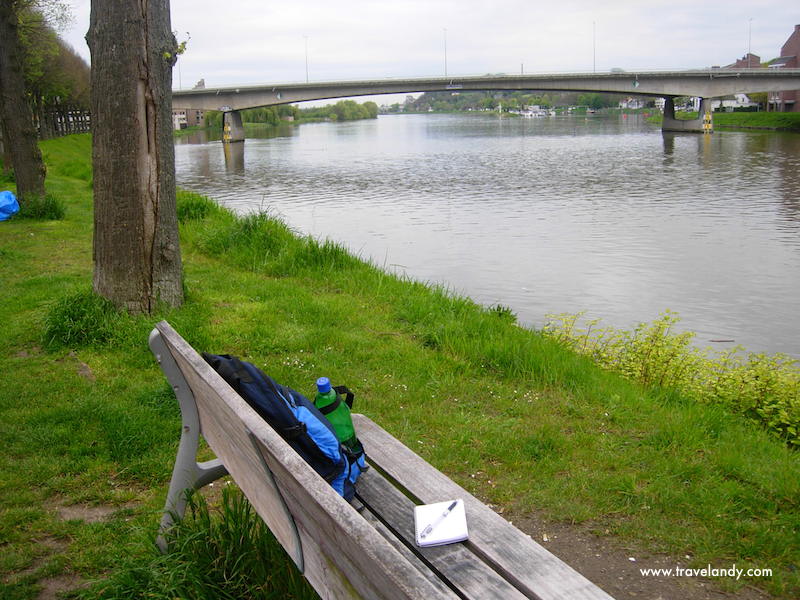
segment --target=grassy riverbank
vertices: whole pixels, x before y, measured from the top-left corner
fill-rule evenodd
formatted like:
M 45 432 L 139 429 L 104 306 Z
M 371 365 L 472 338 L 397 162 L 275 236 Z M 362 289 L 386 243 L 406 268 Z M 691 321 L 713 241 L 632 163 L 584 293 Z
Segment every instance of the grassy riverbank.
M 781 131 L 800 132 L 800 113 L 777 113 L 757 112 L 753 113 L 739 112 L 718 112 L 713 115 L 714 125 L 717 128 L 740 129 L 760 129 Z
M 715 129 L 749 129 L 800 132 L 800 113 L 752 112 L 714 112 L 713 117 L 713 124 Z M 693 113 L 678 113 L 677 118 L 688 119 L 697 118 L 697 112 Z M 663 119 L 662 114 L 657 114 L 647 119 L 653 123 L 661 123 Z
M 399 279 L 357 259 L 334 244 L 303 238 L 264 214 L 240 219 L 196 195 L 183 193 L 179 200 L 187 298 L 185 307 L 146 318 L 116 314 L 88 293 L 91 285 L 91 170 L 87 135 L 44 142 L 49 189 L 67 205 L 64 220 L 0 222 L 0 296 L 4 305 L 0 350 L 5 368 L 0 384 L 0 596 L 11 599 L 35 598 L 41 585 L 69 587 L 99 581 L 79 594 L 88 597 L 270 597 L 269 585 L 286 586 L 263 566 L 276 560 L 260 536 L 247 549 L 230 545 L 253 534 L 240 506 L 231 501 L 224 510 L 235 515 L 230 529 L 199 511 L 175 554 L 160 559 L 151 548 L 179 435 L 179 414 L 170 390 L 146 347 L 147 334 L 155 321 L 164 317 L 198 349 L 246 357 L 289 386 L 310 394 L 315 378 L 323 374 L 354 389 L 357 407 L 459 483 L 517 522 L 530 513 L 620 539 L 632 551 L 660 551 L 679 557 L 683 565 L 774 569 L 773 577 L 720 582 L 726 586 L 755 585 L 785 599 L 800 595 L 800 456 L 758 426 L 719 407 L 699 404 L 671 390 L 633 385 L 544 336 L 518 327 L 507 309 L 489 310 L 439 289 Z

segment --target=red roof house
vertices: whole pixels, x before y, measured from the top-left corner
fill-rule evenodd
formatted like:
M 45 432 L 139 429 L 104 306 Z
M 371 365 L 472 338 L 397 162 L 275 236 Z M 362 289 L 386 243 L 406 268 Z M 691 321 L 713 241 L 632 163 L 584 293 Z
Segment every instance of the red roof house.
M 800 68 L 800 25 L 795 25 L 794 30 L 781 49 L 781 56 L 770 64 L 770 68 Z M 794 90 L 794 91 L 770 92 L 768 99 L 768 110 L 783 112 L 800 112 L 800 107 L 797 102 L 800 96 L 800 90 Z

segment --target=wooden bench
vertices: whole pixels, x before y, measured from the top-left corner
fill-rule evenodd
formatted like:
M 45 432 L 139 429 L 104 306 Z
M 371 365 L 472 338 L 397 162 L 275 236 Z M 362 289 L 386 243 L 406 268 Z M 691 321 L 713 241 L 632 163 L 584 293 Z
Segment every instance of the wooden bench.
M 364 504 L 360 511 L 342 498 L 278 436 L 167 322 L 159 322 L 150 335 L 150 346 L 174 390 L 182 411 L 182 433 L 161 526 L 162 533 L 185 513 L 185 490 L 199 488 L 229 473 L 297 566 L 322 598 L 437 599 L 441 598 L 573 600 L 607 600 L 611 597 L 535 542 L 363 415 L 354 415 L 355 428 L 366 449 L 370 467 L 357 483 L 357 500 Z M 469 529 L 468 542 L 422 549 L 414 544 L 413 511 L 414 503 L 432 503 L 457 498 L 464 499 Z M 196 462 L 200 433 L 218 458 L 204 463 Z

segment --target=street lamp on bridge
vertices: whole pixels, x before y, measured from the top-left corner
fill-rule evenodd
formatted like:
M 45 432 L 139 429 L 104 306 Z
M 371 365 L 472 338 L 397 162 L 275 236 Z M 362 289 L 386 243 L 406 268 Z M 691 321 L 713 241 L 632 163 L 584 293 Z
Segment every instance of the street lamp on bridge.
M 305 48 L 305 67 L 306 83 L 310 82 L 309 81 L 308 64 L 308 36 L 304 34 Z
M 447 29 L 445 28 L 443 29 L 444 51 L 444 74 L 446 78 L 447 76 L 447 70 L 448 72 L 447 65 Z

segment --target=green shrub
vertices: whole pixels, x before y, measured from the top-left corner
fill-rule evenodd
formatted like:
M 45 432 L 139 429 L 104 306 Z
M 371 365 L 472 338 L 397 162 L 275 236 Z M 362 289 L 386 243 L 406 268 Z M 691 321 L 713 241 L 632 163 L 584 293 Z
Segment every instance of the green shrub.
M 502 305 L 498 303 L 488 308 L 488 312 L 494 315 L 503 320 L 513 323 L 517 323 L 517 316 L 510 307 Z
M 599 319 L 582 323 L 582 313 L 553 315 L 544 330 L 546 334 L 581 354 L 587 355 L 600 365 L 646 386 L 657 386 L 676 390 L 683 396 L 702 403 L 718 405 L 762 423 L 769 431 L 785 440 L 791 447 L 800 448 L 800 373 L 796 361 L 785 355 L 745 354 L 740 347 L 714 355 L 692 345 L 694 332 L 674 333 L 673 328 L 681 319 L 674 313 L 667 311 L 651 323 L 641 323 L 632 331 L 597 327 Z
M 43 198 L 29 196 L 19 200 L 20 210 L 15 217 L 17 218 L 41 220 L 60 220 L 64 218 L 65 212 L 65 208 L 63 202 L 51 194 L 46 194 Z
M 321 242 L 309 236 L 297 239 L 295 244 L 292 244 L 276 263 L 274 273 L 278 275 L 291 275 L 303 270 L 308 270 L 314 272 L 325 272 L 338 271 L 359 266 L 363 263 L 350 254 L 348 250 L 338 243 L 327 239 Z
M 44 344 L 50 348 L 65 347 L 73 348 L 109 342 L 116 333 L 120 325 L 122 314 L 106 299 L 88 290 L 59 299 L 50 309 L 45 318 Z
M 311 237 L 298 237 L 286 224 L 265 212 L 260 212 L 241 217 L 222 219 L 213 227 L 209 228 L 200 244 L 204 251 L 217 256 L 226 255 L 237 265 L 254 271 L 276 276 L 291 276 L 303 271 L 336 271 L 359 266 L 363 264 L 342 246 L 329 240 L 320 242 Z
M 204 250 L 216 256 L 226 254 L 232 257 L 237 264 L 257 270 L 272 257 L 276 255 L 292 241 L 294 237 L 291 231 L 283 224 L 264 213 L 256 213 L 242 217 L 235 217 L 225 220 L 217 227 L 208 231 L 201 244 Z
M 83 597 L 96 599 L 139 598 L 170 600 L 176 598 L 211 599 L 317 599 L 317 595 L 298 571 L 264 523 L 240 492 L 231 486 L 224 486 L 221 505 L 218 509 L 210 509 L 204 498 L 196 493 L 189 496 L 186 518 L 170 529 L 168 553 L 161 555 L 154 547 L 150 557 L 131 559 L 107 581 L 83 593 Z
M 176 198 L 177 202 L 177 214 L 179 223 L 182 223 L 193 220 L 200 220 L 204 219 L 212 213 L 221 209 L 213 200 L 199 194 L 192 192 L 178 189 Z

